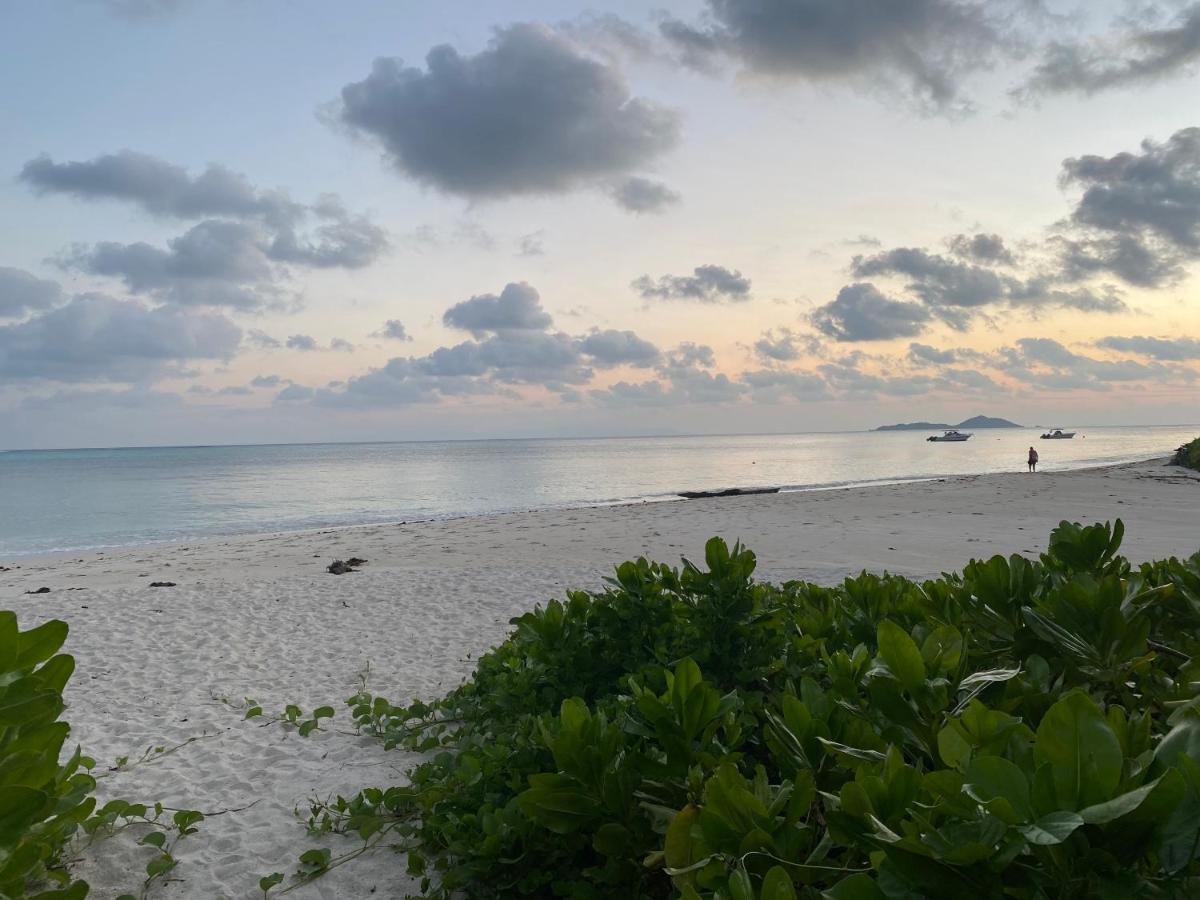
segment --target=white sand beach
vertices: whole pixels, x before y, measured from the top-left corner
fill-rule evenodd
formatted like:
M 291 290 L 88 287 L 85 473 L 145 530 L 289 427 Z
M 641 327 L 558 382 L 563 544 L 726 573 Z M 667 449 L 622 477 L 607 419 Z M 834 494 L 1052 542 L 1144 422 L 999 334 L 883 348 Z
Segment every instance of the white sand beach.
M 397 782 L 412 758 L 352 734 L 344 704 L 369 666 L 369 689 L 397 700 L 434 697 L 470 672 L 473 658 L 504 637 L 510 618 L 573 587 L 595 587 L 617 562 L 641 555 L 677 564 L 681 554 L 700 559 L 707 537 L 739 538 L 757 552 L 760 578 L 834 582 L 863 568 L 926 577 L 996 553 L 1038 554 L 1057 521 L 1125 519 L 1125 551 L 1134 561 L 1200 551 L 1200 475 L 1157 461 L 1079 471 L 970 476 L 869 488 L 562 510 L 227 539 L 30 559 L 0 559 L 0 607 L 15 609 L 24 628 L 55 617 L 71 624 L 68 646 L 79 664 L 67 691 L 74 737 L 105 771 L 117 758 L 200 738 L 175 752 L 102 778 L 98 795 L 225 813 L 208 819 L 179 848 L 180 867 L 154 897 L 258 897 L 257 878 L 275 871 L 294 873 L 297 854 L 316 844 L 342 853 L 355 845 L 347 839 L 310 840 L 293 810 L 305 812 L 308 799 Z M 90 881 L 97 899 L 137 891 L 150 852 L 127 833 L 78 853 L 76 872 Z M 293 893 L 297 897 L 351 898 L 404 895 L 404 860 L 381 852 L 354 862 Z M 330 704 L 339 711 L 326 730 L 306 739 L 276 724 L 243 721 L 237 705 L 249 696 L 270 711 Z M 332 558 L 366 557 L 362 571 L 335 577 L 324 570 Z M 151 588 L 153 581 L 177 582 L 175 587 Z

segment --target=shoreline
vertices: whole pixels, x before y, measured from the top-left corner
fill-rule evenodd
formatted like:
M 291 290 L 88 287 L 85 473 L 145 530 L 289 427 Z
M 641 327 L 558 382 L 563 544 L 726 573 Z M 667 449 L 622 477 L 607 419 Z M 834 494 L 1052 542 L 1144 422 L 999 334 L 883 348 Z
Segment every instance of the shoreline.
M 350 796 L 363 787 L 397 784 L 415 757 L 353 733 L 344 703 L 368 671 L 368 690 L 398 702 L 438 697 L 471 672 L 479 655 L 510 633 L 510 619 L 573 589 L 599 589 L 616 564 L 639 555 L 676 566 L 682 556 L 702 561 L 705 541 L 714 535 L 741 541 L 758 555 L 757 580 L 833 583 L 864 570 L 925 578 L 998 553 L 1037 556 L 1057 522 L 1124 519 L 1127 531 L 1122 552 L 1134 561 L 1200 552 L 1200 474 L 1156 460 L 1063 471 L 958 476 L 918 483 L 495 515 L 403 525 L 371 525 L 27 559 L 0 575 L 0 607 L 16 611 L 23 630 L 57 617 L 72 627 L 64 650 L 76 656 L 76 671 L 65 691 L 71 738 L 100 764 L 99 802 L 117 798 L 227 814 L 210 817 L 178 848 L 175 880 L 155 892 L 165 898 L 262 898 L 256 880 L 273 872 L 294 873 L 299 854 L 315 846 L 346 853 L 357 843 L 337 836 L 309 838 L 295 814 L 313 797 Z M 412 888 L 401 857 L 379 851 L 293 892 L 299 898 L 363 898 L 401 895 Z M 92 897 L 112 897 L 136 889 L 152 850 L 138 845 L 136 828 L 77 854 L 72 869 L 92 884 Z M 306 711 L 327 703 L 336 717 L 308 739 L 274 724 L 241 720 L 243 698 L 252 698 L 271 715 L 294 703 Z M 179 750 L 121 771 L 109 771 L 117 759 L 160 746 Z M 366 557 L 362 569 L 339 577 L 324 571 L 331 558 Z
M 85 545 L 47 550 L 23 551 L 0 554 L 0 566 L 14 560 L 23 563 L 51 562 L 84 555 L 103 556 L 125 551 L 178 548 L 185 545 L 198 547 L 218 541 L 298 536 L 348 530 L 397 526 L 417 526 L 440 522 L 460 522 L 497 517 L 683 502 L 687 499 L 675 492 L 623 499 L 581 501 L 562 505 L 519 507 L 499 510 L 402 519 L 396 516 L 346 523 L 328 523 L 292 529 L 276 529 L 222 532 L 118 544 Z M 742 486 L 742 490 L 755 487 L 775 488 L 778 494 L 820 493 L 947 481 L 1014 474 L 1014 472 L 959 473 L 893 477 L 840 483 L 805 485 L 801 484 Z M 1099 470 L 1156 463 L 1169 464 L 1169 455 L 1130 460 L 1120 460 L 1046 470 L 1038 474 L 1057 474 Z M 695 490 L 720 490 L 720 487 L 700 487 Z

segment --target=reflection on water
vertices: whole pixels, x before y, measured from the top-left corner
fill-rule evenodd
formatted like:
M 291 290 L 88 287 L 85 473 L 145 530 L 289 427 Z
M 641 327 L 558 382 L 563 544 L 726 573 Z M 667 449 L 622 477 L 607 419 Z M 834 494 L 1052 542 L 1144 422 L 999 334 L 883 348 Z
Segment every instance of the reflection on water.
M 1023 470 L 1028 445 L 1037 445 L 1045 471 L 1162 456 L 1200 433 L 1200 427 L 1082 429 L 1073 441 L 1041 441 L 1036 429 L 981 430 L 967 443 L 927 443 L 925 432 L 906 432 L 613 439 L 346 444 L 0 452 L 0 556 L 231 534 L 670 497 L 676 490 L 773 485 L 807 488 L 959 474 Z

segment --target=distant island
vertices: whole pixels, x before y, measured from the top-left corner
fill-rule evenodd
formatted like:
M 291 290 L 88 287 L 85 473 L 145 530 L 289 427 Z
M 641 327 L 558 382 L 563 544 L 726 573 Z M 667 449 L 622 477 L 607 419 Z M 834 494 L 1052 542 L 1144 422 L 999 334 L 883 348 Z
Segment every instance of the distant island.
M 955 425 L 945 423 L 917 422 L 879 426 L 873 431 L 916 431 L 962 429 L 1006 428 L 1018 428 L 1025 427 L 1005 419 L 980 415 L 968 419 Z

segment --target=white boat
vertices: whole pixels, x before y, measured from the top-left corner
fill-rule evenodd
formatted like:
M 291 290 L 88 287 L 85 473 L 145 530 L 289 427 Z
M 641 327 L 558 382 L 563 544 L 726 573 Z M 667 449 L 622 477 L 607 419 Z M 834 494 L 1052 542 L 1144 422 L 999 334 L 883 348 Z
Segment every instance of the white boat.
M 967 441 L 972 435 L 972 433 L 963 433 L 956 430 L 949 430 L 940 435 L 933 435 L 928 437 L 926 441 L 935 442 L 960 442 Z
M 1061 429 L 1054 429 L 1041 435 L 1041 439 L 1053 440 L 1060 439 L 1070 439 L 1074 437 L 1076 433 L 1075 431 L 1065 432 Z

